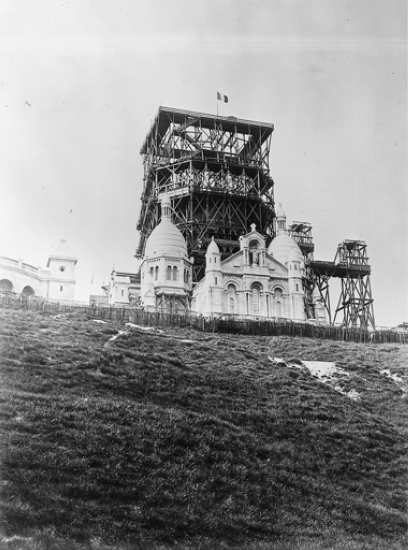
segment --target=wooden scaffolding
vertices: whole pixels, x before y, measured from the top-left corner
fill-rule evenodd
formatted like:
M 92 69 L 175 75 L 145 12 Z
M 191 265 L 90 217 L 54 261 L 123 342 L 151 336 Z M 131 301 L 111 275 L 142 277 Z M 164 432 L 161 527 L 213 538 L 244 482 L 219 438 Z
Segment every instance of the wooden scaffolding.
M 255 223 L 258 231 L 266 237 L 268 244 L 274 235 L 274 223 L 275 214 L 273 190 L 274 182 L 270 176 L 269 161 L 271 137 L 274 128 L 271 124 L 160 107 L 141 149 L 144 163 L 144 185 L 141 199 L 142 203 L 137 228 L 141 234 L 135 257 L 143 257 L 147 238 L 160 220 L 160 206 L 157 196 L 162 192 L 167 192 L 171 198 L 173 214 L 172 219 L 182 232 L 187 242 L 189 254 L 194 257 L 193 280 L 198 282 L 204 275 L 206 249 L 213 235 L 217 241 L 223 259 L 239 250 L 239 236 L 248 232 L 251 224 Z
M 370 281 L 371 267 L 368 262 L 366 242 L 358 240 L 346 240 L 338 245 L 337 251 L 333 262 L 315 261 L 313 260 L 306 262 L 307 281 L 317 287 L 318 291 L 328 313 L 330 322 L 334 323 L 340 321 L 346 327 L 361 327 L 366 328 L 370 326 L 375 327 L 372 290 Z M 337 305 L 332 318 L 329 283 L 332 278 L 340 279 L 341 287 Z

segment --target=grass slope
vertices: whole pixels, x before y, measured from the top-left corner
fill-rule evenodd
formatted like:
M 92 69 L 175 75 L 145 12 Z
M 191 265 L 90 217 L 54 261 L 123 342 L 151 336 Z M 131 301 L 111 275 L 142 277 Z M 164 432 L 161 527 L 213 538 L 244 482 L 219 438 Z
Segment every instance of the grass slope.
M 113 323 L 99 324 L 80 316 L 51 316 L 35 312 L 1 309 L 0 314 L 1 372 L 1 516 L 2 548 L 164 548 L 175 542 L 177 548 L 322 548 L 403 548 L 406 529 L 406 454 L 407 400 L 400 386 L 380 372 L 384 369 L 406 376 L 408 347 L 394 344 L 368 345 L 284 337 L 275 338 L 209 335 L 173 328 L 162 334 L 148 334 Z M 350 373 L 349 386 L 361 394 L 361 401 L 352 401 L 305 372 L 270 363 L 268 356 L 334 362 Z M 128 331 L 112 341 L 119 329 Z

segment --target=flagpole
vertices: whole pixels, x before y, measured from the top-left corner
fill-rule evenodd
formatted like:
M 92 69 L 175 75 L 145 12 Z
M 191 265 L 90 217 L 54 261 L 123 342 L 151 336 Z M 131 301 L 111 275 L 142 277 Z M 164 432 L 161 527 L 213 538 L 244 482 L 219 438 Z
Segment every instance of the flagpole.
M 218 117 L 218 91 L 217 93 L 217 119 Z

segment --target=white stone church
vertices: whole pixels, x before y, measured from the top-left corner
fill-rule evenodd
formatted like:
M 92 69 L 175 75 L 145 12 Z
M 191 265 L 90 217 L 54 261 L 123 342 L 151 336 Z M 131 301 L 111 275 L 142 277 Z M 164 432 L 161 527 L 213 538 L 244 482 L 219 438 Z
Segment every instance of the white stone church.
M 302 279 L 304 275 L 304 266 L 303 255 L 298 245 L 288 234 L 286 228 L 286 216 L 281 206 L 277 213 L 277 235 L 267 248 L 263 236 L 256 231 L 256 226 L 252 225 L 249 232 L 240 238 L 240 250 L 223 261 L 214 237 L 207 248 L 205 276 L 197 283 L 192 282 L 192 260 L 188 256 L 186 242 L 181 232 L 171 221 L 171 202 L 168 194 L 162 194 L 159 198 L 161 202 L 162 217 L 160 222 L 152 232 L 147 242 L 140 272 L 141 277 L 139 303 L 146 311 L 181 312 L 188 310 L 207 317 L 228 317 L 265 320 L 281 319 L 306 320 Z M 316 318 L 325 322 L 327 316 L 316 295 Z

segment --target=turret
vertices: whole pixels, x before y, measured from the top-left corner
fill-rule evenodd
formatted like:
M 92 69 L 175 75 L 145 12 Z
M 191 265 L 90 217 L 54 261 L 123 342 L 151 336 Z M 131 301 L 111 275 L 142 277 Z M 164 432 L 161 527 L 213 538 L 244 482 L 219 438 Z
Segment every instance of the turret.
M 161 220 L 150 235 L 146 243 L 145 252 L 141 268 L 141 294 L 142 304 L 149 310 L 154 310 L 159 307 L 166 311 L 176 307 L 180 309 L 188 308 L 188 296 L 191 289 L 192 271 L 192 263 L 188 257 L 187 246 L 184 236 L 171 219 L 171 201 L 167 192 L 158 196 L 161 203 Z
M 49 286 L 46 292 L 46 296 L 61 301 L 74 301 L 75 275 L 75 267 L 77 262 L 77 258 L 73 254 L 69 248 L 65 239 L 61 239 L 56 249 L 49 257 L 47 264 L 50 273 L 49 282 Z
M 291 318 L 295 320 L 302 320 L 304 317 L 304 310 L 303 295 L 302 278 L 304 270 L 304 265 L 302 253 L 297 245 L 295 245 L 289 251 L 287 264 L 288 274 L 288 281 L 291 306 Z
M 213 237 L 207 249 L 206 254 L 206 275 L 212 273 L 216 275 L 216 274 L 221 272 L 221 267 L 220 263 L 221 261 L 221 257 L 220 252 L 218 246 Z
M 213 237 L 206 251 L 206 265 L 205 276 L 209 295 L 207 298 L 207 309 L 209 314 L 218 314 L 222 313 L 222 296 L 223 292 L 221 264 L 221 255 L 218 246 Z

